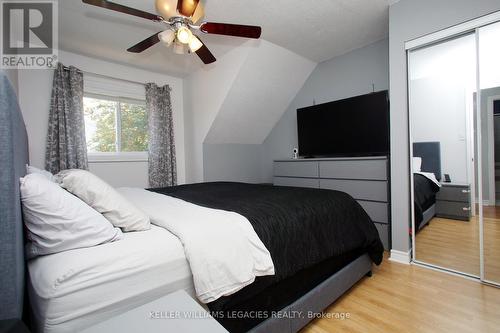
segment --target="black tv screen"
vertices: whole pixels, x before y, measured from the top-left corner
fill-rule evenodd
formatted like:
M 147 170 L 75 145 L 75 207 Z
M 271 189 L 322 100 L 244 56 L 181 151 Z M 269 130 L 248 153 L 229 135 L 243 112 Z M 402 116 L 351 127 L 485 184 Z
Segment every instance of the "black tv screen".
M 387 155 L 389 151 L 389 102 L 387 90 L 369 94 L 303 108 L 297 110 L 299 153 L 300 157 L 376 156 L 381 155 Z

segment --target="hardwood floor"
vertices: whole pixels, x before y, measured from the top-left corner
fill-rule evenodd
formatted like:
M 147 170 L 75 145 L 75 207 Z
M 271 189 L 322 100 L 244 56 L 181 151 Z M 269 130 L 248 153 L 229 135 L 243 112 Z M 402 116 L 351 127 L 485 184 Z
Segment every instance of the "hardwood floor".
M 331 314 L 338 313 L 349 313 L 349 319 L 322 318 L 313 321 L 303 329 L 300 333 L 360 332 L 408 333 L 427 332 L 439 333 L 444 332 L 500 332 L 500 289 L 488 286 L 462 278 L 412 265 L 403 265 L 389 261 L 385 258 L 381 266 L 375 268 L 372 278 L 365 277 L 325 311 Z
M 476 218 L 472 218 L 470 222 L 440 218 L 433 218 L 428 225 L 423 228 L 416 236 L 416 254 L 415 258 L 420 261 L 448 268 L 477 276 L 480 274 L 479 230 L 479 225 Z
M 474 217 L 469 222 L 440 218 L 434 218 L 430 221 L 429 225 L 423 228 L 416 236 L 416 258 L 420 261 L 433 264 L 478 276 L 480 275 L 479 244 L 479 226 L 478 219 Z M 486 279 L 494 281 L 500 282 L 500 208 L 492 207 L 484 207 L 484 240 L 485 274 Z

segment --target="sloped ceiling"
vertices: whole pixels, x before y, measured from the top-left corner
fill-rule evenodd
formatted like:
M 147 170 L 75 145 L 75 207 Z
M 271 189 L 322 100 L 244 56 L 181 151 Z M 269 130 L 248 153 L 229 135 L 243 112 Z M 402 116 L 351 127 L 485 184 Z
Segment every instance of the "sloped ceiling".
M 248 46 L 249 40 L 246 43 L 235 49 L 227 53 L 214 64 L 204 67 L 193 73 L 184 79 L 184 113 L 185 129 L 186 173 L 186 177 L 189 182 L 197 182 L 203 180 L 203 143 L 225 100 L 248 55 Z
M 369 44 L 385 37 L 388 33 L 388 11 L 389 3 L 395 0 L 316 0 L 312 1 L 294 0 L 254 0 L 250 1 L 234 0 L 201 0 L 205 2 L 206 13 L 205 20 L 223 22 L 260 25 L 263 29 L 263 39 L 285 48 L 316 62 L 320 62 Z M 139 55 L 127 53 L 127 48 L 154 33 L 165 29 L 165 25 L 84 4 L 81 0 L 59 0 L 59 34 L 60 48 L 67 51 L 123 63 L 150 70 L 183 77 L 200 69 L 203 65 L 196 55 L 179 56 L 173 53 L 170 49 L 157 45 Z M 226 53 L 244 43 L 246 39 L 209 35 L 202 35 L 203 39 L 217 58 L 223 57 Z M 118 3 L 150 12 L 155 13 L 154 0 L 112 0 Z
M 316 63 L 272 43 L 263 40 L 248 42 L 248 54 L 222 104 L 204 142 L 213 144 L 226 143 L 261 144 L 279 119 L 314 68 Z
M 205 0 L 206 21 L 259 25 L 263 28 L 262 40 L 258 41 L 214 35 L 203 35 L 202 39 L 219 61 L 209 66 L 203 65 L 196 55 L 178 55 L 159 44 L 140 54 L 126 53 L 127 48 L 150 35 L 165 29 L 164 25 L 83 4 L 80 0 L 59 0 L 59 47 L 64 50 L 184 78 L 184 108 L 186 131 L 186 157 L 193 170 L 186 170 L 188 178 L 199 181 L 203 174 L 203 143 L 229 143 L 260 144 L 278 121 L 317 63 L 385 38 L 388 33 L 388 11 L 390 0 L 317 0 L 313 1 L 291 0 L 254 0 L 250 1 L 222 0 Z M 112 0 L 121 4 L 155 13 L 154 0 Z

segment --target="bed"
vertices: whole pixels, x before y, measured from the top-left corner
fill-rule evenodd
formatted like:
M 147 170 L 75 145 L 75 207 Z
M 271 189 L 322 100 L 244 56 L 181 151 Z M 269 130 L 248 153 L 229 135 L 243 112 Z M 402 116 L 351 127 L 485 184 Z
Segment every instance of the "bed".
M 154 226 L 149 231 L 126 233 L 123 240 L 93 247 L 66 251 L 41 257 L 25 263 L 23 228 L 18 179 L 25 174 L 25 166 L 28 162 L 28 150 L 26 130 L 12 90 L 5 77 L 0 77 L 1 91 L 11 98 L 0 106 L 0 132 L 3 136 L 0 150 L 1 208 L 4 212 L 1 217 L 2 277 L 0 292 L 4 303 L 0 311 L 0 320 L 11 318 L 23 319 L 23 303 L 29 311 L 24 311 L 25 318 L 31 312 L 33 319 L 32 328 L 39 331 L 56 332 L 76 331 L 134 307 L 150 302 L 175 290 L 184 289 L 193 296 L 193 274 L 185 255 L 185 244 L 167 230 Z M 364 210 L 347 194 L 336 191 L 290 188 L 222 182 L 186 185 L 155 190 L 155 194 L 183 200 L 206 208 L 233 211 L 248 218 L 256 232 L 273 257 L 276 275 L 264 276 L 237 292 L 209 302 L 206 307 L 213 311 L 250 311 L 261 309 L 283 314 L 260 319 L 216 318 L 231 332 L 296 332 L 313 319 L 307 316 L 288 318 L 287 311 L 320 312 L 371 271 L 373 262 L 379 264 L 382 259 L 383 247 L 375 227 Z M 321 219 L 326 216 L 332 219 L 330 224 Z M 23 301 L 29 293 L 29 302 Z M 9 258 L 6 266 L 3 258 Z M 28 279 L 24 281 L 25 271 Z
M 414 179 L 414 205 L 415 231 L 417 232 L 427 225 L 435 215 L 436 194 L 440 188 L 439 182 L 441 179 L 441 155 L 439 142 L 415 142 L 413 145 L 413 156 L 421 158 L 421 166 L 420 171 L 414 171 L 413 175 Z

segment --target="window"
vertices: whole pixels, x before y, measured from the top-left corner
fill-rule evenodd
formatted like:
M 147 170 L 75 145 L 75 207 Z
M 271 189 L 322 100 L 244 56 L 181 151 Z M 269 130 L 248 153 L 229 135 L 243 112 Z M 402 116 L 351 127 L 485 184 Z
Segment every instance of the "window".
M 147 124 L 147 115 L 144 101 L 131 99 L 89 94 L 85 94 L 84 99 L 84 114 L 87 149 L 90 156 L 116 155 L 118 154 L 124 156 L 130 153 L 134 153 L 143 152 L 143 157 L 148 149 Z

